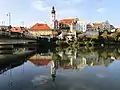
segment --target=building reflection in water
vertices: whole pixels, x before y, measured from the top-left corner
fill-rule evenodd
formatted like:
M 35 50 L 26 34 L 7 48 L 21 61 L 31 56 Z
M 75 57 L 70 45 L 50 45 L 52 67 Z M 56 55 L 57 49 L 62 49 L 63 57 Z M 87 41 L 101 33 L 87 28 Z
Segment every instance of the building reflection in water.
M 52 59 L 53 58 L 49 55 L 44 55 L 46 54 L 42 55 L 44 54 L 39 55 L 41 54 L 36 54 L 30 58 L 29 61 L 33 63 L 34 65 L 39 66 L 47 66 L 50 62 Z
M 34 64 L 34 65 L 39 66 L 47 66 L 50 62 L 51 69 L 50 67 L 51 72 L 50 70 L 53 82 L 55 81 L 56 73 L 56 66 L 54 60 L 52 60 L 52 55 L 48 54 L 44 54 L 46 53 L 42 54 L 36 54 L 28 60 Z
M 52 59 L 51 64 L 51 74 L 53 82 L 54 83 L 55 82 L 56 72 L 56 66 L 54 61 Z
M 68 50 L 60 51 L 55 53 L 51 53 L 37 54 L 30 58 L 30 61 L 37 66 L 47 66 L 50 62 L 51 68 L 51 74 L 54 78 L 56 74 L 56 69 L 62 68 L 65 69 L 77 69 L 81 70 L 86 66 L 94 66 L 96 65 L 103 66 L 107 67 L 111 62 L 112 64 L 113 59 L 112 61 L 111 56 L 115 56 L 116 57 L 120 55 L 118 52 L 112 52 L 106 51 L 102 50 L 104 51 L 95 50 L 91 51 L 93 50 L 88 50 L 82 49 L 84 50 Z
M 64 50 L 57 52 L 59 53 L 55 54 L 58 59 L 59 65 L 58 67 L 60 68 L 67 69 L 77 69 L 81 70 L 86 66 L 92 67 L 93 66 L 102 66 L 106 67 L 110 65 L 108 64 L 110 64 L 115 60 L 119 59 L 120 53 L 119 54 L 118 49 L 108 49 L 104 50 L 106 49 L 99 50 L 101 49 L 96 50 L 82 49 L 76 50 L 78 49 L 73 50 L 75 49 L 71 50 L 71 49 L 69 50 L 65 49 L 67 50 L 62 51 Z M 115 57 L 117 59 L 111 59 L 111 57 Z
M 55 80 L 57 76 L 57 69 L 62 69 L 66 70 L 69 69 L 82 70 L 87 66 L 92 67 L 96 66 L 107 67 L 115 60 L 111 59 L 111 57 L 116 57 L 117 59 L 120 55 L 120 52 L 119 54 L 118 50 L 96 50 L 82 49 L 76 50 L 78 49 L 74 50 L 75 49 L 71 50 L 71 49 L 69 50 L 65 49 L 67 50 L 58 51 L 60 52 L 50 53 L 44 53 L 38 54 L 38 53 L 29 59 L 34 65 L 39 66 L 48 66 L 46 65 L 50 64 L 50 73 L 52 77 L 53 83 L 55 83 Z

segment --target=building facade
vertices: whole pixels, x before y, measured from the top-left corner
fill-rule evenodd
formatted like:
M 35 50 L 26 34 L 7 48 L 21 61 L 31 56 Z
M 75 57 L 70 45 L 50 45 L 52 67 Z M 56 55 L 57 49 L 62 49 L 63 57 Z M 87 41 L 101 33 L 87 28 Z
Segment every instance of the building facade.
M 73 18 L 69 19 L 64 19 L 60 20 L 60 22 L 69 26 L 70 28 L 71 33 L 72 32 L 77 31 L 85 32 L 86 30 L 86 22 L 78 19 L 79 18 Z
M 114 26 L 112 25 L 107 21 L 99 23 L 91 23 L 87 24 L 87 31 L 102 31 L 106 30 L 111 31 L 112 30 Z M 111 28 L 111 26 L 112 26 L 112 27 Z
M 86 23 L 87 22 L 81 20 L 77 21 L 76 26 L 76 30 L 81 32 L 85 32 L 87 27 L 86 24 Z
M 36 23 L 36 24 L 32 26 L 29 30 L 34 36 L 38 37 L 47 36 L 51 36 L 52 34 L 52 30 L 47 24 L 41 23 Z
M 70 19 L 64 19 L 60 20 L 60 23 L 62 23 L 69 26 L 70 28 L 70 32 L 74 32 L 76 29 L 76 24 L 78 20 L 78 18 L 72 18 Z

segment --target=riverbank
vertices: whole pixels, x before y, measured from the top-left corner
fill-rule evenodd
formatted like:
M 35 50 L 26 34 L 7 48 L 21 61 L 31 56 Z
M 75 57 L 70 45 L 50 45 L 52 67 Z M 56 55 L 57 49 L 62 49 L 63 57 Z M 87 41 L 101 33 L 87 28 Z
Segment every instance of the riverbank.
M 74 41 L 67 41 L 61 40 L 57 40 L 56 43 L 57 46 L 66 46 L 79 47 L 85 46 L 90 47 L 102 47 L 107 46 L 108 47 L 115 46 L 119 46 L 120 45 L 120 41 L 102 41 L 104 40 L 100 41 L 101 40 L 93 41 L 86 41 L 88 40 L 84 41 L 76 41 L 78 42 Z

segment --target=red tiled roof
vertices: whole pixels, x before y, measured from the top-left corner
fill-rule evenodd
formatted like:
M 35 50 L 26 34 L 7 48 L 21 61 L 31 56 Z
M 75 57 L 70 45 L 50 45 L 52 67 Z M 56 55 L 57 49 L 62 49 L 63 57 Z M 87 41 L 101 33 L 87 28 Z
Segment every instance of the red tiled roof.
M 63 19 L 59 21 L 62 23 L 71 25 L 69 24 L 71 24 L 77 19 L 75 18 L 71 19 Z
M 19 27 L 12 27 L 11 30 L 11 32 L 21 32 L 21 28 Z
M 51 60 L 52 59 L 30 59 L 29 61 L 33 63 L 34 65 L 41 66 L 45 66 L 49 64 Z
M 46 24 L 41 23 L 37 23 L 31 27 L 30 30 L 36 30 L 34 31 L 38 30 L 36 31 L 43 30 L 47 30 L 48 31 L 52 29 Z

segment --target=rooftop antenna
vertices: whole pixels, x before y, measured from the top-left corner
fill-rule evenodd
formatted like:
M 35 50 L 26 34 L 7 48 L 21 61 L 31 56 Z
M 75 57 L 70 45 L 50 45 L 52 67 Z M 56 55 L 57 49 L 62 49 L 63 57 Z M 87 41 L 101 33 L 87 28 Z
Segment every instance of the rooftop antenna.
M 5 21 L 1 21 L 1 25 L 5 25 Z
M 9 12 L 10 13 L 6 14 L 8 17 L 8 24 L 11 25 L 11 13 Z
M 24 21 L 21 21 L 21 24 L 24 28 Z
M 2 21 L 1 23 L 3 26 L 4 22 L 4 21 Z

